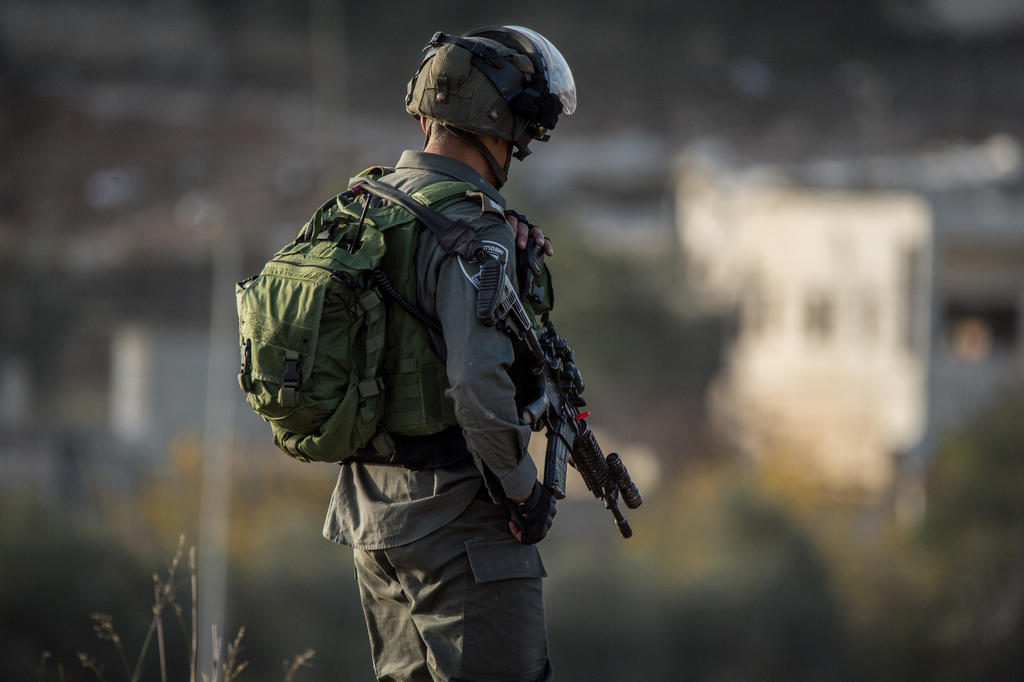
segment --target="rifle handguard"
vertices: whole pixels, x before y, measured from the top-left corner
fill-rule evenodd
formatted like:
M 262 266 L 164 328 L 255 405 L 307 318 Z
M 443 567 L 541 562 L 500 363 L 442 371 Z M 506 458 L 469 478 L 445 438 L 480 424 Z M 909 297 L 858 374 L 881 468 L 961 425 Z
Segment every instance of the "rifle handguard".
M 603 500 L 607 509 L 612 513 L 617 527 L 623 538 L 631 537 L 633 532 L 627 520 L 618 507 L 618 498 L 621 493 L 626 506 L 632 509 L 643 503 L 638 489 L 632 482 L 620 457 L 614 452 L 606 458 L 590 429 L 586 427 L 573 444 L 572 460 L 588 488 L 596 497 Z
M 573 445 L 572 458 L 573 463 L 583 479 L 586 486 L 596 497 L 602 497 L 610 491 L 608 484 L 610 473 L 602 452 L 592 432 L 587 428 L 582 434 L 577 437 Z
M 620 492 L 623 500 L 626 506 L 631 509 L 635 509 L 642 505 L 643 500 L 638 488 L 632 481 L 627 469 L 617 453 L 612 453 L 607 456 L 606 462 L 608 469 Z

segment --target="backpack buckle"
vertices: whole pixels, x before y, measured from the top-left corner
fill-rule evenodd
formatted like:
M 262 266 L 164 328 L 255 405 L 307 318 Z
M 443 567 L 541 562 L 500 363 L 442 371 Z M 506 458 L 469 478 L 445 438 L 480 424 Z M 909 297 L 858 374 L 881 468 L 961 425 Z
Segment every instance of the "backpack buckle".
M 358 384 L 357 389 L 360 397 L 366 399 L 377 395 L 383 392 L 384 388 L 384 383 L 381 377 L 366 378 Z
M 396 451 L 396 447 L 393 439 L 387 431 L 381 429 L 372 437 L 369 444 L 375 452 L 381 455 L 393 455 Z
M 284 360 L 284 370 L 282 384 L 278 394 L 278 401 L 282 407 L 289 408 L 295 408 L 298 404 L 299 391 L 301 384 L 300 359 L 298 351 L 285 351 Z
M 253 389 L 252 378 L 251 380 L 252 360 L 251 347 L 252 343 L 251 339 L 246 339 L 242 351 L 242 364 L 238 379 L 239 385 L 242 391 L 246 393 L 251 393 Z
M 369 312 L 378 306 L 382 303 L 380 296 L 373 289 L 369 289 L 362 294 L 359 298 L 359 305 L 363 312 Z

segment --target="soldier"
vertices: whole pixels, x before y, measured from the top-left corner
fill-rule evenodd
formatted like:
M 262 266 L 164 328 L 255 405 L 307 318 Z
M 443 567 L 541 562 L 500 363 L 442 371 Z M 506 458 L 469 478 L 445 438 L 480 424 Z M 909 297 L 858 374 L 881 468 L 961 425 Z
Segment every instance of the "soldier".
M 417 237 L 415 256 L 418 307 L 441 324 L 442 334 L 431 332 L 429 348 L 416 349 L 422 360 L 404 369 L 418 375 L 410 392 L 386 385 L 386 410 L 404 410 L 390 421 L 395 453 L 384 464 L 372 450 L 343 463 L 324 526 L 324 537 L 353 547 L 355 568 L 378 680 L 500 680 L 515 682 L 551 679 L 541 582 L 545 572 L 535 544 L 546 535 L 556 511 L 553 497 L 537 479 L 537 469 L 526 451 L 531 431 L 520 420 L 510 373 L 516 353 L 508 336 L 481 323 L 476 313 L 478 263 L 445 253 L 425 228 Z M 423 152 L 406 151 L 382 181 L 409 193 L 442 181 L 469 182 L 478 190 L 442 209 L 444 216 L 469 222 L 493 256 L 506 259 L 513 273 L 517 246 L 524 248 L 528 231 L 552 253 L 542 233 L 507 209 L 499 188 L 505 183 L 512 157 L 525 158 L 531 140 L 546 141 L 560 114 L 572 114 L 577 102 L 570 68 L 549 40 L 527 28 L 507 26 L 481 28 L 459 36 L 437 32 L 426 47 L 423 61 L 407 87 L 406 109 L 419 120 L 426 138 Z M 389 301 L 388 317 L 399 314 Z M 388 338 L 392 348 L 404 340 Z

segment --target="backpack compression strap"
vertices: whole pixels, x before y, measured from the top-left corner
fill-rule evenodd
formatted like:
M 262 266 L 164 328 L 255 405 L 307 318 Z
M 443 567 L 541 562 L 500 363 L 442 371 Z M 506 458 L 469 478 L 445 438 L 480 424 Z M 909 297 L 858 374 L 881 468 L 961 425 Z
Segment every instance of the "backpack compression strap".
M 356 194 L 366 192 L 377 197 L 396 204 L 407 210 L 422 224 L 432 232 L 446 253 L 459 255 L 468 260 L 477 259 L 484 246 L 475 230 L 462 220 L 453 221 L 417 201 L 408 194 L 388 184 L 367 178 L 364 178 L 348 189 Z

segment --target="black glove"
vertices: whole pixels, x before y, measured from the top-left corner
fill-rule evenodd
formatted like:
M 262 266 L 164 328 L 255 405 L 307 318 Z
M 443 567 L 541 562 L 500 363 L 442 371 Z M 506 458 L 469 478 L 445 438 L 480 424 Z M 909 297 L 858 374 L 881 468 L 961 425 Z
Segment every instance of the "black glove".
M 517 525 L 522 532 L 521 543 L 526 544 L 535 544 L 544 538 L 551 527 L 556 513 L 555 499 L 547 488 L 537 481 L 534 486 L 530 496 L 525 502 L 520 503 L 508 502 L 512 521 Z

